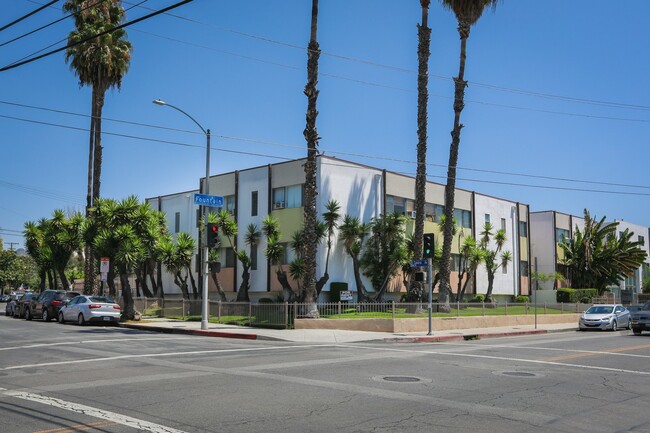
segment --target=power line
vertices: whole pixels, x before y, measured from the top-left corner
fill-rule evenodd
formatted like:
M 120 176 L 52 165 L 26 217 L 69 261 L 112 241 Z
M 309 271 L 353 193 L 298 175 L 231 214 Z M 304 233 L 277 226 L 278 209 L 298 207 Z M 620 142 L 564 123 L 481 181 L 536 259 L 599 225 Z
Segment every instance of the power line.
M 492 174 L 513 176 L 556 181 L 633 188 L 650 189 L 650 186 L 588 180 L 513 172 L 464 167 L 460 167 L 456 169 Z M 380 156 L 333 150 L 324 148 L 320 150 L 332 154 L 408 164 L 415 164 L 415 161 Z M 106 131 L 102 131 L 103 134 L 125 138 L 156 142 L 187 147 L 205 148 L 201 145 L 196 145 L 174 141 L 143 137 Z M 246 142 L 303 150 L 304 146 L 293 145 L 249 138 L 219 135 L 215 137 L 226 140 Z M 2 118 L 80 131 L 87 132 L 86 128 L 72 126 L 21 118 L 13 116 L 0 115 Z M 121 120 L 117 119 L 103 119 L 119 123 L 123 123 L 157 129 L 169 130 L 186 133 L 201 134 L 195 131 L 180 130 L 161 126 Z M 12 103 L 0 100 L 0 104 L 12 105 L 84 117 L 92 117 L 82 114 L 31 106 L 23 104 Z M 448 168 L 443 164 L 427 163 L 428 167 Z M 273 157 L 268 155 L 255 155 L 259 156 Z
M 8 65 L 0 69 L 0 73 L 24 65 L 51 55 L 86 42 L 90 40 L 104 35 L 129 26 L 148 19 L 193 1 L 194 0 L 182 0 L 182 1 L 152 13 L 136 19 L 114 27 L 108 30 L 96 34 L 71 44 L 67 44 L 66 46 L 53 50 L 35 57 Z
M 630 104 L 611 101 L 605 101 L 586 98 L 582 98 L 539 92 L 507 87 L 484 83 L 469 81 L 470 85 L 481 87 L 503 92 L 515 93 L 529 96 L 593 105 L 605 106 L 615 108 L 641 110 L 650 110 L 650 105 Z M 218 30 L 235 34 L 264 42 L 287 47 L 294 49 L 307 50 L 305 46 L 284 42 L 253 34 L 227 28 L 174 14 L 165 13 L 165 15 L 178 19 Z M 356 57 L 342 55 L 322 50 L 321 55 L 327 56 L 366 65 L 403 73 L 418 74 L 417 70 L 396 66 L 384 64 Z M 433 74 L 428 74 L 430 78 L 447 81 L 453 81 L 453 78 L 445 76 Z M 148 10 L 154 10 L 150 8 L 141 6 L 141 8 Z
M 525 184 L 519 183 L 485 180 L 469 178 L 461 178 L 457 177 L 456 180 L 513 186 L 557 190 L 600 193 L 625 195 L 650 196 L 650 193 L 601 190 L 588 189 L 542 185 Z M 458 168 L 462 170 L 467 170 L 497 174 L 506 174 L 515 176 L 519 176 L 569 182 L 576 182 L 624 187 L 650 189 L 650 186 L 636 185 L 630 185 L 593 181 L 589 181 L 572 179 L 556 178 L 546 176 L 542 176 L 508 173 L 487 170 L 462 168 Z M 167 140 L 155 139 L 146 137 L 102 131 L 102 134 L 143 141 L 153 142 L 204 149 L 204 145 L 197 145 Z M 211 147 L 211 150 L 227 153 L 284 160 L 291 160 L 296 158 L 283 157 L 275 155 L 266 154 L 229 149 L 221 147 L 217 148 Z M 17 118 L 9 116 L 0 115 L 0 117 L 5 118 L 39 124 L 87 132 L 88 129 L 25 119 Z M 371 158 L 405 163 L 416 164 L 412 161 L 402 160 L 391 158 L 374 157 L 370 155 L 356 154 L 343 152 L 331 151 L 330 153 L 361 157 L 365 159 Z M 250 139 L 243 139 L 224 136 L 217 136 L 218 138 L 242 141 L 257 141 Z M 284 146 L 297 149 L 304 150 L 304 146 Z M 428 175 L 428 177 L 446 179 L 446 176 L 442 176 Z M 445 165 L 435 164 L 426 164 L 439 167 L 446 167 Z M 273 144 L 269 142 L 259 142 L 265 144 Z M 410 175 L 416 175 L 412 172 Z
M 15 20 L 0 28 L 0 32 L 14 25 L 35 14 L 59 1 L 60 0 L 53 0 L 48 3 L 21 17 Z

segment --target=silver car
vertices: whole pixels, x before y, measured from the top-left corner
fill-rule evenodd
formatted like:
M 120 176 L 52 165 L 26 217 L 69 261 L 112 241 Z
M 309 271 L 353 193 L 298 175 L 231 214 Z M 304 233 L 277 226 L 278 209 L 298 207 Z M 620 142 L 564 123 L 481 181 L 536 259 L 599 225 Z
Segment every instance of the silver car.
M 587 329 L 593 329 L 610 330 L 615 331 L 622 328 L 631 329 L 631 320 L 630 313 L 624 306 L 617 304 L 603 304 L 601 305 L 592 305 L 579 319 L 579 328 L 582 332 Z
M 59 312 L 58 317 L 59 324 L 68 321 L 74 321 L 81 325 L 93 322 L 99 322 L 111 324 L 115 324 L 119 321 L 121 313 L 121 308 L 113 299 L 103 296 L 91 296 L 82 295 L 74 297 L 72 300 L 66 302 Z

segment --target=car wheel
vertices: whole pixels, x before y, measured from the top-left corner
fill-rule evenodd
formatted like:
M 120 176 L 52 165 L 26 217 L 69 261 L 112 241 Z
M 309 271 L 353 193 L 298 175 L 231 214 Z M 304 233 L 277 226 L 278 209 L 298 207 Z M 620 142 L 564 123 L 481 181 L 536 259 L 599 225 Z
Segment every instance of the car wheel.
M 58 321 L 60 324 L 64 324 L 65 320 L 64 321 L 63 313 L 59 313 L 58 317 Z
M 50 317 L 47 309 L 44 309 L 42 312 L 42 319 L 45 323 L 46 322 L 50 321 L 51 318 Z
M 633 328 L 632 330 L 634 335 L 640 335 L 642 334 L 642 330 L 641 329 L 637 329 Z
M 617 323 L 617 321 L 615 320 L 613 320 L 611 330 L 612 331 L 614 332 L 618 330 Z
M 26 309 L 25 312 L 25 319 L 29 321 L 30 320 L 32 320 L 32 317 L 30 309 Z
M 79 314 L 77 323 L 79 324 L 77 325 L 83 326 L 85 324 L 85 320 L 84 319 L 83 314 Z

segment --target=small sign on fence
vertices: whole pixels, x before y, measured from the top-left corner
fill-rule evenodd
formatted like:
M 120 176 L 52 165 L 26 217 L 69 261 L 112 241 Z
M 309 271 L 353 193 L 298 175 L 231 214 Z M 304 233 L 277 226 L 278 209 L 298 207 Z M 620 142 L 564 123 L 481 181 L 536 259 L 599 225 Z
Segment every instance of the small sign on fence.
M 353 295 L 352 291 L 340 291 L 340 301 L 352 301 L 353 299 Z

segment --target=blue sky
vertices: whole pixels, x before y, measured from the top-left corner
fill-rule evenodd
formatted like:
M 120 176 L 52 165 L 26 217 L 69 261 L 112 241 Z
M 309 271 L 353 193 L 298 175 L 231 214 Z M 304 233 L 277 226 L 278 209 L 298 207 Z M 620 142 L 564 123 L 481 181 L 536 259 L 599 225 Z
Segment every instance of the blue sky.
M 463 130 L 459 158 L 458 187 L 530 204 L 532 211 L 555 210 L 581 216 L 585 207 L 594 215 L 650 226 L 650 179 L 647 148 L 650 129 L 650 63 L 645 52 L 650 36 L 650 1 L 634 0 L 619 3 L 589 0 L 509 1 L 502 2 L 494 12 L 488 11 L 472 30 L 468 43 L 466 107 L 462 115 Z M 211 174 L 304 157 L 306 48 L 309 38 L 311 0 L 197 0 L 174 10 L 127 28 L 134 49 L 131 65 L 120 90 L 108 91 L 104 108 L 102 196 L 120 199 L 135 193 L 140 199 L 194 189 L 205 170 L 205 138 L 196 125 L 176 111 L 150 103 L 157 97 L 182 108 L 213 132 Z M 321 0 L 318 33 L 321 50 L 317 128 L 322 138 L 319 149 L 327 154 L 406 174 L 415 175 L 417 36 L 420 9 L 418 0 Z M 13 231 L 22 231 L 24 222 L 50 216 L 55 209 L 84 210 L 91 89 L 80 86 L 61 53 L 0 73 L 0 234 L 4 243 L 24 241 Z M 454 15 L 433 1 L 430 10 L 431 39 L 428 160 L 430 180 L 444 183 L 453 118 L 451 77 L 458 72 L 459 42 Z M 66 38 L 74 23 L 68 19 L 0 48 L 0 68 Z M 0 44 L 64 16 L 60 3 L 0 33 Z M 29 12 L 46 1 L 13 0 L 5 5 L 1 26 Z M 123 2 L 130 20 L 175 3 L 171 0 L 142 2 Z

